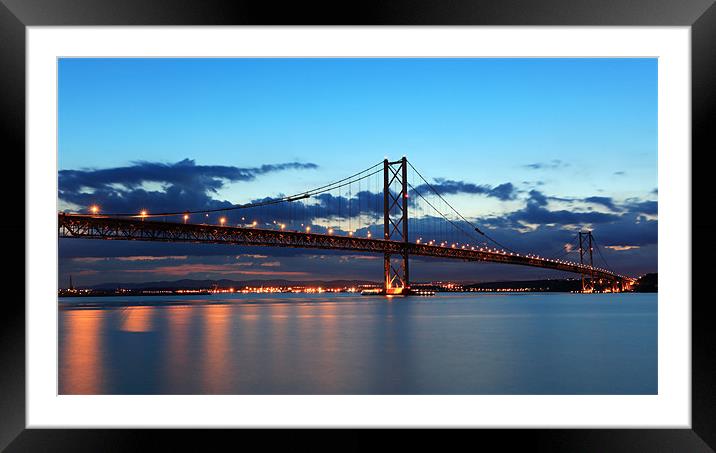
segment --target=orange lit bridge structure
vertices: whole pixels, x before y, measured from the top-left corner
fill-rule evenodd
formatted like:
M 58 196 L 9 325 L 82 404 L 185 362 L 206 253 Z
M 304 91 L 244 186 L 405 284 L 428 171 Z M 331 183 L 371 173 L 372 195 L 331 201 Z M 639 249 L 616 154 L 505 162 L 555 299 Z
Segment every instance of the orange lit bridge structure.
M 208 210 L 150 213 L 145 210 L 130 214 L 101 214 L 97 206 L 90 207 L 85 214 L 59 213 L 58 218 L 59 238 L 72 238 L 239 245 L 238 246 L 339 250 L 350 252 L 382 254 L 384 259 L 384 289 L 387 294 L 408 294 L 410 290 L 409 256 L 415 256 L 517 265 L 568 272 L 581 275 L 583 291 L 590 292 L 600 287 L 613 291 L 628 289 L 635 279 L 594 265 L 593 252 L 595 245 L 591 231 L 578 233 L 578 246 L 565 251 L 579 253 L 579 262 L 560 258 L 518 253 L 502 246 L 456 211 L 405 158 L 397 161 L 386 160 L 355 175 L 316 189 L 287 197 L 260 200 L 252 203 Z M 355 197 L 350 186 L 361 183 L 369 189 L 366 180 L 377 175 L 382 178 L 382 194 L 359 188 Z M 410 184 L 408 176 L 409 167 L 422 181 L 421 185 Z M 195 223 L 189 220 L 197 217 L 215 222 Z M 419 217 L 411 223 L 409 212 L 417 212 Z M 410 199 L 410 194 L 415 194 L 422 204 Z M 311 199 L 319 200 L 311 206 L 307 201 Z M 445 211 L 453 211 L 453 219 Z M 270 221 L 268 217 L 282 217 Z

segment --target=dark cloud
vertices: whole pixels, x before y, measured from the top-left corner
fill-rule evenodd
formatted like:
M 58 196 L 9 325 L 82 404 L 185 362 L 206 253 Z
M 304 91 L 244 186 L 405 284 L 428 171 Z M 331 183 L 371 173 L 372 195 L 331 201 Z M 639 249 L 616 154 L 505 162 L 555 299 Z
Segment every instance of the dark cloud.
M 516 196 L 516 191 L 514 186 L 510 183 L 503 183 L 493 188 L 489 193 L 489 195 L 497 198 L 501 200 L 513 200 Z
M 529 195 L 527 202 L 528 208 L 531 204 L 537 207 L 542 207 L 548 204 L 547 198 L 542 192 L 532 189 L 534 190 L 530 190 Z
M 435 183 L 430 185 L 424 184 L 418 186 L 414 189 L 424 195 L 433 194 L 432 188 L 442 195 L 446 195 L 462 193 L 469 194 L 477 194 L 496 198 L 504 201 L 516 199 L 517 194 L 517 190 L 512 183 L 507 182 L 494 187 L 486 184 L 482 185 L 460 181 L 449 180 L 442 178 L 436 178 Z
M 584 202 L 601 205 L 608 208 L 612 211 L 618 211 L 619 209 L 615 204 L 612 198 L 608 197 L 597 196 L 588 197 L 583 199 Z
M 633 198 L 629 199 L 622 203 L 617 203 L 612 197 L 598 196 L 593 196 L 582 198 L 570 198 L 550 196 L 545 195 L 541 192 L 533 189 L 528 192 L 527 205 L 530 206 L 546 207 L 549 201 L 557 201 L 569 203 L 585 203 L 599 205 L 605 207 L 611 211 L 616 213 L 621 212 L 631 212 L 654 215 L 657 214 L 657 201 L 647 201 Z M 592 207 L 587 207 L 587 211 L 593 211 Z M 610 217 L 603 217 L 608 221 Z M 559 211 L 550 211 L 554 213 Z
M 634 199 L 629 199 L 624 205 L 626 209 L 633 213 L 652 215 L 658 215 L 658 203 L 655 201 L 642 201 Z
M 226 216 L 230 223 L 249 223 L 255 221 L 262 225 L 268 224 L 272 225 L 274 221 L 286 224 L 289 230 L 299 229 L 302 224 L 310 224 L 319 219 L 329 219 L 332 226 L 342 225 L 345 232 L 349 231 L 349 218 L 354 218 L 360 216 L 364 218 L 373 218 L 381 222 L 383 217 L 383 195 L 365 191 L 360 191 L 349 196 L 335 195 L 328 192 L 316 195 L 304 200 L 244 209 L 218 214 Z M 270 198 L 251 200 L 253 204 L 272 200 Z
M 196 165 L 195 160 L 185 159 L 176 163 L 135 162 L 130 166 L 105 169 L 71 170 L 59 170 L 59 187 L 61 191 L 78 191 L 84 188 L 101 189 L 113 184 L 120 184 L 129 189 L 136 188 L 146 182 L 156 182 L 179 186 L 188 189 L 198 189 L 214 191 L 224 186 L 224 181 L 250 181 L 255 179 L 257 175 L 292 169 L 315 169 L 318 165 L 311 163 L 302 163 L 294 162 L 278 164 L 268 164 L 252 168 L 242 168 L 231 166 L 209 165 Z
M 613 173 L 615 176 L 623 176 L 627 173 L 624 171 L 617 171 Z
M 196 165 L 195 160 L 185 159 L 176 163 L 135 162 L 130 166 L 105 169 L 61 170 L 58 175 L 59 199 L 84 207 L 100 202 L 104 211 L 122 213 L 136 212 L 140 208 L 161 212 L 220 208 L 230 206 L 230 202 L 213 199 L 210 194 L 215 193 L 228 182 L 251 181 L 262 174 L 294 169 L 317 169 L 317 164 L 293 162 L 277 164 L 268 164 L 257 167 L 247 168 L 213 165 Z M 162 185 L 162 190 L 146 190 L 143 185 L 147 183 L 154 183 Z
M 523 224 L 538 225 L 554 224 L 559 225 L 570 225 L 601 224 L 618 220 L 621 216 L 617 214 L 595 212 L 591 210 L 583 211 L 561 210 L 551 210 L 547 208 L 550 200 L 569 201 L 575 200 L 548 196 L 537 190 L 533 189 L 528 192 L 528 197 L 524 208 L 507 214 L 501 217 L 486 219 L 489 224 L 504 228 L 513 228 L 521 231 Z M 581 201 L 585 201 L 607 205 L 612 201 L 605 197 L 590 197 Z
M 545 208 L 534 203 L 529 203 L 525 208 L 507 215 L 507 218 L 515 222 L 523 222 L 527 224 L 547 224 L 570 225 L 601 224 L 618 220 L 619 215 L 596 212 L 580 212 L 564 210 L 558 210 L 552 211 Z
M 648 220 L 643 216 L 636 213 L 628 213 L 623 215 L 616 221 L 597 226 L 594 233 L 601 245 L 626 245 L 639 246 L 656 245 L 658 241 L 658 220 Z

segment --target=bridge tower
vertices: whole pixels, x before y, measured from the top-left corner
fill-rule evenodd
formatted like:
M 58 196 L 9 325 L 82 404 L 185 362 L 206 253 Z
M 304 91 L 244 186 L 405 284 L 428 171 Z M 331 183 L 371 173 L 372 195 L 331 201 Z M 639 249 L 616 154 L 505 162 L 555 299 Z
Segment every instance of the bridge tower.
M 582 271 L 581 275 L 582 289 L 583 292 L 590 292 L 594 290 L 594 282 L 595 282 L 593 270 L 593 239 L 591 231 L 583 232 L 579 231 L 579 244 L 580 264 L 585 265 L 585 255 L 588 255 L 589 265 L 591 268 L 588 273 Z M 589 281 L 587 281 L 585 277 L 589 274 Z
M 407 171 L 408 167 L 407 158 L 405 156 L 400 160 L 392 162 L 387 159 L 384 160 L 384 240 L 401 241 L 405 243 L 405 247 L 400 255 L 384 253 L 384 287 L 387 294 L 399 294 L 407 292 L 410 288 L 409 279 L 409 267 L 407 247 L 408 241 L 408 184 Z

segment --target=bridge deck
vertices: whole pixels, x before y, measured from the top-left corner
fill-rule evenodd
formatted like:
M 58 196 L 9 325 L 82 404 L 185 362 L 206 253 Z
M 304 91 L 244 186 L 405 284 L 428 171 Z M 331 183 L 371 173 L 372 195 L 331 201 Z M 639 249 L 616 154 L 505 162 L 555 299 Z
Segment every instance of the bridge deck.
M 400 254 L 407 248 L 408 254 L 412 255 L 441 258 L 500 263 L 551 269 L 581 274 L 590 273 L 599 279 L 628 281 L 634 280 L 629 277 L 613 273 L 608 270 L 566 261 L 479 249 L 451 247 L 345 236 L 250 228 L 199 224 L 188 224 L 134 219 L 68 214 L 58 214 L 59 237 L 113 240 L 127 240 L 227 244 L 234 245 L 284 247 L 344 250 L 358 252 Z

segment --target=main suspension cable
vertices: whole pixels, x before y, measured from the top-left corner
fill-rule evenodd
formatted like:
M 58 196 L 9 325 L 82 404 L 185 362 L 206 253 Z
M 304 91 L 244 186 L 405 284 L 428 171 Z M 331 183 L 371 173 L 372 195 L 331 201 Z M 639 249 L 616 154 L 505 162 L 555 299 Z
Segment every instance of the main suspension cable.
M 409 165 L 431 190 L 454 212 L 464 221 L 474 229 L 475 231 L 505 250 L 516 253 L 508 247 L 504 246 L 484 232 L 482 231 L 470 221 L 467 219 L 452 206 L 423 176 L 412 164 L 409 160 L 408 163 Z

